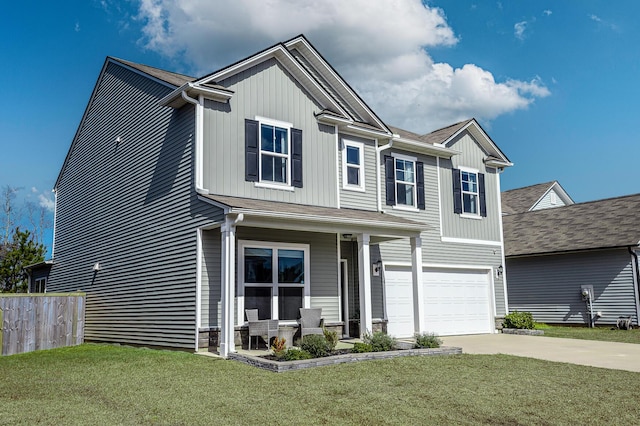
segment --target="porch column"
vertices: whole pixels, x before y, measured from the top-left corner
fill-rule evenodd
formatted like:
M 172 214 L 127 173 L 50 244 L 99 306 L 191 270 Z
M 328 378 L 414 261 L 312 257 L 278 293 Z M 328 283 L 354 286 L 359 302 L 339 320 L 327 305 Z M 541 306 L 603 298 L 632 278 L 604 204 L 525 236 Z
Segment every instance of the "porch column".
M 370 245 L 369 247 L 370 238 L 370 234 L 357 234 L 358 252 L 359 286 L 360 300 L 360 337 L 367 332 L 372 332 L 372 317 L 371 294 L 371 284 Z
M 219 352 L 222 357 L 227 358 L 230 353 L 235 352 L 235 315 L 234 311 L 235 291 L 235 233 L 236 229 L 235 222 L 228 217 L 221 228 L 221 328 L 219 338 Z
M 422 240 L 420 236 L 410 238 L 412 261 L 412 274 L 413 296 L 414 324 L 414 331 L 417 333 L 421 333 L 425 331 L 425 322 L 424 318 L 425 314 L 424 307 L 424 292 L 423 279 L 422 256 Z

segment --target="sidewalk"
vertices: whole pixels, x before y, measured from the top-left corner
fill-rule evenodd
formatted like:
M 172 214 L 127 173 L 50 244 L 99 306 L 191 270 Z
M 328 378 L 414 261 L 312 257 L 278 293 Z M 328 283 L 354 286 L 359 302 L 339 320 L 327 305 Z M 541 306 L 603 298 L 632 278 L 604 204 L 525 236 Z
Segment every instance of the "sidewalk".
M 485 335 L 450 336 L 442 337 L 443 345 L 462 347 L 463 353 L 472 354 L 504 354 L 541 359 L 545 360 L 636 372 L 640 372 L 640 345 L 636 344 L 559 338 L 536 336 L 499 334 L 487 334 Z

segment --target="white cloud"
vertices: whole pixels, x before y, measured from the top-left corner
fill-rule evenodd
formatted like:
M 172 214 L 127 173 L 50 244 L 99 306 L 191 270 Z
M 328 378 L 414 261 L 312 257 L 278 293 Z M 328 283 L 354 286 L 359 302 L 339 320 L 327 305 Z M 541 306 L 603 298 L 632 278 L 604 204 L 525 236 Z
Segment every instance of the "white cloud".
M 38 193 L 38 189 L 35 187 L 31 187 L 31 192 L 34 193 Z
M 55 207 L 55 203 L 53 198 L 52 196 L 47 194 L 41 193 L 38 197 L 38 202 L 40 207 L 42 207 L 51 212 L 53 212 Z
M 588 17 L 595 22 L 600 26 L 610 29 L 614 31 L 619 31 L 619 26 L 615 23 L 604 20 L 598 16 L 594 14 L 592 14 Z
M 544 10 L 543 13 L 544 15 L 548 16 L 552 15 L 553 12 L 551 10 L 547 9 L 548 10 Z
M 515 24 L 514 25 L 514 34 L 518 39 L 523 40 L 524 38 L 524 33 L 527 27 L 528 23 L 527 21 L 522 21 Z
M 425 5 L 419 0 L 396 0 L 392 2 L 372 2 L 368 0 L 327 0 L 320 2 L 308 0 L 273 0 L 265 2 L 238 0 L 231 2 L 203 0 L 140 0 L 137 18 L 142 22 L 142 45 L 178 63 L 188 63 L 197 74 L 208 73 L 276 43 L 304 33 L 322 54 L 386 122 L 418 132 L 428 131 L 472 116 L 488 121 L 502 114 L 526 107 L 537 98 L 550 94 L 538 78 L 528 81 L 510 80 L 497 83 L 490 72 L 470 63 L 456 69 L 445 63 L 435 63 L 428 52 L 428 48 L 454 46 L 458 41 L 442 9 Z

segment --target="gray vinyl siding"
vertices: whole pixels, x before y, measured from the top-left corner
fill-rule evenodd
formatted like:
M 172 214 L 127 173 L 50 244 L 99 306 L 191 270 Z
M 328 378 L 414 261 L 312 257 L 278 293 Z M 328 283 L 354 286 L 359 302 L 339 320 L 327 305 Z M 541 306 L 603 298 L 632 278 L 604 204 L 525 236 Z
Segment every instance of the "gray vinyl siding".
M 497 182 L 499 178 L 495 168 L 486 168 L 483 160 L 488 156 L 476 142 L 469 133 L 465 132 L 450 144 L 450 148 L 463 152 L 459 155 L 454 156 L 451 160 L 441 159 L 440 163 L 441 167 L 440 174 L 442 201 L 442 237 L 469 239 L 500 242 L 501 238 L 499 221 L 501 220 L 498 208 L 500 195 L 497 190 Z M 487 216 L 480 219 L 465 218 L 453 212 L 453 193 L 452 168 L 466 167 L 476 169 L 485 176 Z
M 440 171 L 438 167 L 438 161 L 435 157 L 418 155 L 412 153 L 395 150 L 383 151 L 380 161 L 383 167 L 384 156 L 394 152 L 415 157 L 424 163 L 425 203 L 425 211 L 404 211 L 383 205 L 385 213 L 396 215 L 427 224 L 429 229 L 421 233 L 422 245 L 423 265 L 440 265 L 466 267 L 498 268 L 502 263 L 502 255 L 498 206 L 497 176 L 492 168 L 485 170 L 482 161 L 481 150 L 470 137 L 466 141 L 476 146 L 469 146 L 459 157 L 471 154 L 471 160 L 462 160 L 467 167 L 477 168 L 485 174 L 488 217 L 481 220 L 459 218 L 453 212 L 451 172 L 451 160 L 439 159 Z M 384 263 L 411 265 L 411 249 L 409 238 L 389 241 L 380 244 L 380 253 Z M 506 313 L 505 297 L 503 279 L 493 276 L 496 315 L 501 316 Z M 442 236 L 471 240 L 482 240 L 495 241 L 495 245 L 474 244 L 442 241 Z M 384 173 L 382 173 L 382 200 L 386 199 L 384 183 Z M 461 227 L 455 232 L 444 232 L 447 227 Z M 440 208 L 442 212 L 442 231 L 440 225 Z M 462 150 L 463 146 L 457 145 L 453 149 Z M 438 188 L 438 173 L 440 173 L 440 188 Z
M 566 205 L 554 189 L 552 189 L 534 206 L 532 210 L 537 210 L 564 206 Z M 552 192 L 555 196 L 556 202 L 552 204 Z
M 236 92 L 227 105 L 206 100 L 204 112 L 204 187 L 212 193 L 258 199 L 332 207 L 337 207 L 337 157 L 335 127 L 318 123 L 315 117 L 322 109 L 310 96 L 275 59 L 270 59 L 219 83 Z M 253 119 L 257 116 L 286 122 L 303 131 L 303 187 L 291 191 L 256 187 L 254 183 L 245 181 L 245 119 Z
M 557 254 L 545 256 L 513 258 L 507 258 L 508 290 L 510 311 L 531 311 L 536 321 L 550 323 L 588 324 L 589 318 L 586 304 L 580 296 L 581 285 L 593 285 L 594 291 L 593 311 L 602 311 L 603 315 L 595 324 L 614 324 L 619 316 L 631 315 L 635 324 L 638 323 L 635 300 L 632 259 L 626 248 L 617 250 L 595 251 L 567 254 Z
M 195 343 L 196 259 L 197 227 L 209 223 L 221 214 L 218 209 L 197 199 L 193 189 L 193 162 L 194 108 L 190 105 L 178 110 L 159 106 L 157 101 L 172 90 L 109 61 L 98 82 L 81 127 L 78 131 L 57 186 L 57 207 L 54 263 L 48 284 L 48 291 L 87 291 L 85 339 L 89 340 L 194 349 Z M 94 274 L 92 267 L 98 261 L 102 269 Z
M 247 240 L 284 243 L 310 244 L 310 300 L 311 307 L 322 308 L 323 319 L 328 322 L 335 322 L 340 321 L 338 276 L 339 272 L 338 265 L 337 239 L 335 234 L 289 231 L 259 228 L 239 227 L 237 231 L 237 240 Z
M 366 139 L 355 136 L 340 134 L 339 136 L 340 140 L 338 157 L 339 161 L 338 168 L 340 195 L 340 206 L 343 208 L 354 208 L 358 209 L 376 211 L 378 207 L 376 181 L 377 176 L 376 169 L 376 162 L 375 141 Z M 363 162 L 364 162 L 362 170 L 364 179 L 365 192 L 354 190 L 344 188 L 343 165 L 343 160 L 344 140 L 362 143 L 364 144 Z
M 201 288 L 201 328 L 219 327 L 221 319 L 221 234 L 220 229 L 202 231 Z

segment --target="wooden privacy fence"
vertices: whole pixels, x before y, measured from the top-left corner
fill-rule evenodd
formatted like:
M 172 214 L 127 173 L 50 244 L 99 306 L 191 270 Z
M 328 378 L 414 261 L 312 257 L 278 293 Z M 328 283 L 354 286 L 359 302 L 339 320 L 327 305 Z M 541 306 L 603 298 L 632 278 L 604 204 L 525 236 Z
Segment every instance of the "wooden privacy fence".
M 49 349 L 80 344 L 84 342 L 85 293 L 81 292 L 74 293 L 15 294 L 0 294 L 0 355 L 10 355 L 44 349 Z

